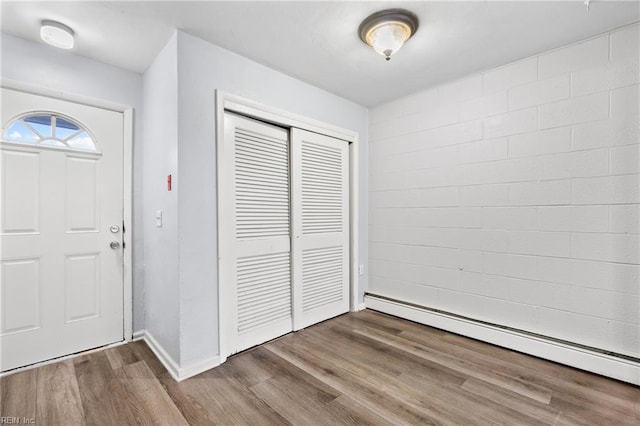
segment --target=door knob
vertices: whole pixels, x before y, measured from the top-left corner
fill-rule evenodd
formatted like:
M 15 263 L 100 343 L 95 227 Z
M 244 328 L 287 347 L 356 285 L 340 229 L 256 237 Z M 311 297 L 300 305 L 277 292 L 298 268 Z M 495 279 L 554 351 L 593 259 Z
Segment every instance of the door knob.
M 120 243 L 116 241 L 112 241 L 110 244 L 110 248 L 116 250 L 114 249 L 118 249 L 120 247 Z

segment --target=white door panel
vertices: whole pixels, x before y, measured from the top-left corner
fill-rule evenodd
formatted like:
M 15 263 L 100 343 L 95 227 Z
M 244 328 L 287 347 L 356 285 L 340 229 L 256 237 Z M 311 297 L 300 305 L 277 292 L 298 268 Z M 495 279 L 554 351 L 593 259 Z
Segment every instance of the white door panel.
M 17 333 L 35 329 L 40 327 L 40 315 L 39 296 L 41 291 L 40 268 L 40 262 L 38 258 L 26 258 L 20 259 L 1 261 L 3 283 L 1 296 L 3 300 L 12 300 L 12 304 L 3 304 L 3 318 L 1 334 Z
M 65 211 L 66 215 L 65 220 L 65 230 L 68 232 L 99 232 L 100 228 L 99 183 L 99 158 L 87 158 L 71 156 L 67 156 L 65 167 L 66 176 L 65 185 L 66 185 L 65 192 Z
M 349 305 L 349 153 L 348 142 L 293 128 L 288 130 L 225 112 L 224 119 L 225 134 L 220 154 L 224 167 L 221 192 L 226 205 L 220 205 L 220 223 L 226 224 L 232 241 L 222 240 L 220 257 L 223 303 L 221 314 L 230 325 L 224 328 L 228 347 L 224 355 L 232 354 L 290 332 L 347 312 Z
M 2 219 L 1 230 L 3 234 L 16 233 L 35 233 L 39 232 L 40 214 L 39 206 L 40 194 L 40 158 L 37 152 L 27 152 L 16 150 L 2 150 L 2 180 L 3 184 L 2 213 Z
M 1 354 L 0 363 L 2 371 L 123 340 L 123 259 L 122 247 L 111 249 L 110 242 L 122 243 L 122 232 L 113 233 L 108 230 L 113 225 L 122 226 L 123 210 L 123 117 L 120 113 L 2 88 L 2 115 L 1 176 L 2 205 L 0 209 L 2 241 L 1 252 Z M 50 125 L 51 139 L 62 138 L 62 133 L 78 133 L 74 127 L 63 127 L 63 117 L 69 117 L 88 129 L 97 146 L 96 151 L 78 151 L 70 144 L 85 143 L 77 138 L 69 142 L 71 150 L 54 141 L 39 145 L 15 141 L 5 136 L 5 129 L 14 119 L 31 112 L 58 115 L 60 129 Z M 33 128 L 44 132 L 48 130 L 34 121 Z
M 297 330 L 346 312 L 349 308 L 349 194 L 348 142 L 295 128 L 291 132 L 292 142 L 293 246 L 293 269 L 294 329 Z
M 289 196 L 289 161 L 288 132 L 283 129 L 235 115 L 225 114 L 225 161 L 231 168 L 233 177 L 229 193 L 233 195 L 233 210 L 235 214 L 233 240 L 228 252 L 222 255 L 228 258 L 227 264 L 230 269 L 230 279 L 227 285 L 233 286 L 230 302 L 234 308 L 231 320 L 230 353 L 235 353 L 292 331 Z

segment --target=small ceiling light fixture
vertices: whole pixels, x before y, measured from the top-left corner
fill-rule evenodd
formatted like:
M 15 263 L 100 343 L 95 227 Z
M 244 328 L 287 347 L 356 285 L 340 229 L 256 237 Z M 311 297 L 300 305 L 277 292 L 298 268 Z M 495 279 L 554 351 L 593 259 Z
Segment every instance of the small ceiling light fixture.
M 418 18 L 414 13 L 404 9 L 389 9 L 377 12 L 369 16 L 360 24 L 358 32 L 361 40 L 372 47 L 375 51 L 384 56 L 388 62 L 391 56 L 398 51 L 409 38 L 417 31 L 419 23 Z
M 63 49 L 71 49 L 74 45 L 74 31 L 64 24 L 50 20 L 43 20 L 41 23 L 41 27 L 40 34 L 43 41 L 52 46 Z

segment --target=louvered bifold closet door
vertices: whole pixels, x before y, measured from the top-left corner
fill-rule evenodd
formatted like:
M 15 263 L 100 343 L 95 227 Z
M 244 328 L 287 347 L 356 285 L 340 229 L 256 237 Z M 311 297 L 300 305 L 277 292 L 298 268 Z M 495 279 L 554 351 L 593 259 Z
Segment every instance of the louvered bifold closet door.
M 225 141 L 233 140 L 231 151 L 225 158 L 233 159 L 235 227 L 234 253 L 228 254 L 234 261 L 233 282 L 226 285 L 234 285 L 235 318 L 233 318 L 234 334 L 231 338 L 231 353 L 235 353 L 292 331 L 291 260 L 289 170 L 289 139 L 287 130 L 260 122 L 226 113 L 225 118 Z
M 292 148 L 292 173 L 293 267 L 294 327 L 297 330 L 346 312 L 349 308 L 349 159 L 348 142 L 295 128 L 291 130 Z

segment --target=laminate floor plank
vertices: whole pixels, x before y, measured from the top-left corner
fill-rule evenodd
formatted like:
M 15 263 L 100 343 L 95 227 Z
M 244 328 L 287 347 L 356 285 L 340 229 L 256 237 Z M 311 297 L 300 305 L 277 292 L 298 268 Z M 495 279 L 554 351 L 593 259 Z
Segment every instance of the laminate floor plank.
M 359 403 L 349 396 L 343 394 L 328 404 L 329 411 L 336 411 L 341 413 L 344 417 L 344 424 L 361 425 L 377 425 L 382 426 L 387 425 L 391 426 L 397 424 L 396 422 L 391 422 L 376 414 L 363 405 Z
M 637 412 L 625 410 L 621 410 L 620 407 L 608 405 L 605 401 L 595 402 L 591 400 L 585 400 L 582 395 L 571 393 L 556 392 L 553 396 L 550 405 L 556 409 L 571 417 L 588 419 L 592 422 L 600 424 L 631 424 L 640 425 L 640 417 Z M 625 418 L 625 421 L 620 420 Z
M 244 352 L 228 359 L 226 363 L 215 369 L 210 370 L 199 377 L 205 378 L 209 375 L 213 375 L 216 370 L 224 377 L 232 378 L 248 387 L 252 386 L 269 379 L 273 376 L 273 370 L 269 368 L 268 364 L 253 356 L 246 356 Z
M 374 347 L 361 346 L 367 351 L 359 363 L 351 357 L 355 350 L 352 350 L 353 342 L 341 339 L 343 337 L 327 333 L 333 343 L 332 347 L 327 345 L 327 341 L 319 336 L 309 335 L 301 350 L 311 351 L 324 357 L 336 365 L 340 365 L 345 369 L 358 376 L 366 378 L 376 384 L 386 384 L 393 383 L 402 373 L 409 373 L 417 375 L 431 381 L 435 381 L 439 383 L 451 383 L 456 386 L 460 386 L 469 377 L 445 366 L 413 357 L 403 357 L 393 353 L 381 355 L 382 349 Z M 381 358 L 382 363 L 373 363 L 369 361 L 375 358 Z M 393 363 L 393 369 L 383 367 Z
M 143 340 L 84 354 L 75 358 L 0 377 L 0 416 L 34 419 L 37 425 L 193 425 L 197 426 L 224 425 L 538 425 L 582 426 L 589 425 L 640 426 L 640 387 L 628 384 L 373 311 L 365 310 L 343 315 L 284 336 L 230 357 L 220 366 L 181 382 L 175 381 Z
M 554 424 L 554 426 L 590 426 L 596 424 L 584 418 L 578 419 L 573 418 L 565 414 L 559 414 L 559 415 Z
M 0 378 L 0 417 L 17 417 L 21 419 L 36 419 L 36 407 L 37 381 L 38 369 L 32 369 L 13 374 Z
M 446 353 L 460 359 L 470 360 L 478 369 L 492 371 L 499 371 L 504 375 L 516 378 L 521 382 L 528 383 L 547 389 L 560 392 L 581 393 L 586 401 L 606 401 L 608 405 L 617 407 L 628 412 L 632 410 L 635 404 L 632 400 L 624 399 L 590 387 L 578 384 L 570 380 L 562 380 L 546 371 L 533 368 L 529 366 L 510 363 L 494 357 L 442 341 L 433 342 L 414 332 L 402 332 L 398 336 Z
M 295 345 L 268 345 L 268 349 L 279 354 L 292 363 L 307 371 L 313 371 L 319 378 L 345 394 L 351 395 L 355 400 L 389 421 L 400 421 L 409 424 L 439 424 L 449 422 L 457 424 L 488 424 L 488 422 L 480 422 L 452 405 L 439 404 L 437 400 L 430 398 L 422 386 L 417 390 L 399 384 L 399 378 L 386 376 L 376 371 L 370 371 L 363 365 L 355 366 L 336 355 L 342 351 L 323 351 L 319 348 L 302 347 Z
M 128 345 L 135 356 L 142 361 L 144 361 L 149 369 L 157 376 L 168 373 L 164 367 L 147 344 L 143 341 L 139 340 L 140 341 L 133 342 Z
M 392 373 L 397 376 L 407 371 L 417 371 L 438 370 L 447 375 L 457 375 L 461 378 L 466 378 L 466 374 L 460 373 L 450 368 L 420 357 L 387 344 L 356 333 L 361 327 L 350 328 L 336 322 L 329 327 L 321 330 L 313 328 L 306 330 L 305 338 L 312 342 L 329 347 L 340 347 L 342 352 L 348 354 L 349 358 L 388 373 Z M 394 335 L 387 335 L 394 338 Z
M 191 392 L 190 389 L 197 389 L 198 384 L 196 382 L 192 387 L 192 381 L 177 382 L 167 373 L 159 375 L 158 379 L 171 399 L 190 426 L 207 426 L 216 424 L 209 414 L 209 410 L 206 408 L 212 404 L 208 399 L 207 395 L 199 392 Z
M 261 362 L 267 365 L 269 369 L 273 371 L 273 377 L 267 380 L 268 381 L 283 383 L 293 389 L 297 389 L 297 395 L 302 398 L 303 397 L 315 400 L 319 403 L 324 404 L 332 401 L 341 395 L 339 391 L 322 381 L 318 379 L 308 372 L 293 365 L 273 352 L 263 347 L 251 350 L 250 355 Z
M 383 387 L 390 393 L 401 396 L 403 400 L 411 401 L 419 406 L 431 406 L 432 409 L 439 405 L 440 410 L 449 411 L 445 419 L 448 423 L 461 424 L 477 423 L 482 424 L 498 423 L 540 424 L 535 418 L 522 415 L 508 407 L 502 407 L 488 400 L 465 394 L 460 388 L 468 376 L 456 374 L 454 370 L 444 367 L 433 369 L 426 369 L 426 365 L 422 360 L 418 360 L 419 366 L 409 364 L 404 373 L 393 381 L 388 381 L 386 385 L 378 382 L 377 386 Z M 403 363 L 399 354 L 393 354 L 399 364 Z M 463 400 L 465 404 L 455 404 L 455 400 Z M 448 376 L 442 375 L 444 371 L 449 371 Z
M 482 398 L 492 401 L 492 402 L 517 411 L 531 418 L 540 420 L 541 423 L 552 425 L 557 421 L 559 414 L 559 411 L 546 404 L 524 397 L 519 394 L 485 382 L 474 378 L 470 378 L 462 384 L 461 388 Z
M 404 320 L 398 324 L 398 318 L 370 310 L 364 310 L 353 314 L 341 316 L 335 319 L 337 324 L 347 322 L 355 326 L 366 325 L 376 328 L 389 334 L 399 334 L 405 332 L 417 332 L 429 339 L 438 340 L 450 334 L 445 331 L 431 327 L 425 327 L 424 325 Z
M 339 356 L 342 354 L 349 357 L 351 361 L 348 367 L 358 368 L 359 365 L 363 365 L 372 370 L 382 372 L 386 375 L 397 377 L 409 368 L 406 364 L 401 363 L 381 345 L 367 346 L 361 344 L 354 339 L 349 339 L 334 332 L 333 328 L 322 330 L 309 330 L 305 333 L 302 345 L 307 345 L 311 348 L 322 350 L 330 350 Z
M 337 324 L 354 327 L 360 326 L 366 324 L 376 328 L 388 334 L 396 335 L 407 329 L 404 327 L 400 327 L 398 323 L 391 321 L 383 316 L 362 314 L 364 315 L 353 316 L 349 315 L 335 318 L 330 322 L 326 322 L 313 326 L 315 328 L 322 329 L 322 327 L 329 328 Z M 438 333 L 440 330 L 430 329 L 434 333 Z M 407 325 L 412 328 L 414 324 Z M 357 313 L 360 314 L 366 311 L 362 311 Z
M 472 362 L 449 355 L 442 352 L 433 350 L 426 346 L 408 343 L 402 339 L 394 336 L 384 336 L 371 331 L 355 330 L 355 334 L 364 336 L 376 341 L 387 344 L 400 350 L 416 356 L 448 367 L 461 373 L 505 388 L 540 402 L 547 403 L 551 400 L 552 391 L 541 386 L 520 379 L 515 377 L 510 377 L 496 370 L 489 371 L 474 367 Z
M 462 376 L 475 376 L 480 379 L 511 389 L 524 395 L 545 402 L 550 401 L 551 393 L 548 389 L 541 389 L 529 383 L 525 383 L 509 377 L 503 377 L 500 372 L 486 370 L 475 367 L 470 359 L 459 359 L 438 351 L 430 349 L 423 345 L 414 344 L 398 337 L 360 328 L 349 330 L 343 329 L 339 326 L 334 326 L 331 330 L 345 337 L 351 335 L 353 340 L 358 341 L 364 346 L 381 347 L 393 358 L 399 358 L 414 362 L 414 367 L 418 366 L 423 368 L 427 365 L 438 365 Z
M 529 366 L 510 363 L 497 358 L 454 345 L 441 340 L 435 343 L 414 332 L 402 332 L 397 337 L 409 339 L 413 342 L 418 342 L 437 350 L 443 351 L 460 359 L 470 360 L 479 369 L 493 371 L 499 371 L 505 375 L 516 378 L 521 382 L 528 383 L 557 392 L 574 394 L 579 395 L 583 398 L 585 403 L 592 404 L 596 402 L 606 402 L 606 405 L 630 414 L 638 407 L 638 403 L 629 397 L 633 396 L 627 392 L 626 399 L 615 394 L 611 394 L 605 391 L 613 388 L 613 386 L 592 388 L 589 384 L 594 384 L 595 380 L 588 374 L 580 375 L 582 384 L 576 381 L 575 374 L 571 375 L 565 374 L 563 380 L 556 375 L 552 375 L 550 371 L 543 369 L 535 369 Z M 635 397 L 636 401 L 638 397 L 636 393 Z
M 314 377 L 319 378 L 316 372 L 318 368 L 324 373 L 319 380 L 336 389 L 335 382 L 328 383 L 323 377 L 331 377 L 342 378 L 346 377 L 359 378 L 362 384 L 377 389 L 382 389 L 385 384 L 397 380 L 398 375 L 393 374 L 362 363 L 353 363 L 346 359 L 340 347 L 328 348 L 323 345 L 287 343 L 275 343 L 264 347 L 288 362 L 297 366 L 304 371 L 309 371 Z M 346 392 L 337 389 L 341 394 Z M 303 362 L 303 366 L 298 365 Z
M 129 422 L 144 425 L 157 425 L 178 426 L 189 425 L 164 389 L 154 374 L 144 361 L 134 363 L 117 369 L 116 374 L 122 387 L 123 397 L 131 402 L 125 406 Z
M 371 383 L 363 378 L 342 370 L 339 366 L 329 365 L 310 351 L 304 355 L 295 352 L 292 346 L 287 346 L 285 352 L 272 346 L 268 349 L 273 351 L 292 364 L 309 372 L 319 379 L 345 394 L 351 395 L 353 399 L 390 423 L 406 425 L 415 424 L 436 424 L 431 419 L 426 417 L 405 402 L 398 399 L 393 395 L 388 395 L 384 390 L 375 388 Z
M 551 379 L 558 385 L 562 386 L 564 390 L 574 391 L 578 390 L 599 392 L 603 395 L 608 395 L 625 400 L 635 400 L 640 402 L 640 396 L 635 388 L 625 383 L 607 378 L 599 375 L 532 356 L 489 344 L 452 333 L 448 333 L 440 340 L 446 344 L 450 343 L 456 346 L 466 348 L 470 353 L 481 354 L 492 358 L 501 360 L 515 367 L 522 367 L 537 372 L 538 376 L 544 376 Z M 554 382 L 549 385 L 555 387 Z
M 112 368 L 115 369 L 141 361 L 142 359 L 134 350 L 134 345 L 124 344 L 111 348 L 105 349 L 104 352 L 107 357 Z
M 210 378 L 204 379 L 196 378 L 176 384 L 175 387 L 181 390 L 189 399 L 192 403 L 197 405 L 202 411 L 206 412 L 206 417 L 212 424 L 253 425 L 259 424 L 266 425 L 289 424 L 284 416 L 253 394 L 250 390 L 233 379 L 227 378 Z
M 80 425 L 85 424 L 85 415 L 78 385 L 72 360 L 67 360 L 47 365 L 38 368 L 36 391 L 36 423 L 48 425 Z
M 400 384 L 404 387 L 415 389 L 422 389 L 427 398 L 438 401 L 445 407 L 455 407 L 459 409 L 474 420 L 487 424 L 514 425 L 512 424 L 525 425 L 542 425 L 543 423 L 536 419 L 515 410 L 507 406 L 498 404 L 490 400 L 467 391 L 461 387 L 454 388 L 450 386 L 430 382 L 411 374 L 403 374 L 399 379 Z
M 78 386 L 81 391 L 80 395 L 85 415 L 85 423 L 89 425 L 116 425 L 125 424 L 129 421 L 127 405 L 131 403 L 124 395 L 122 391 L 122 383 L 113 370 L 106 354 L 107 350 L 79 357 L 74 359 L 74 367 Z

